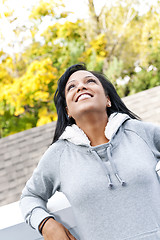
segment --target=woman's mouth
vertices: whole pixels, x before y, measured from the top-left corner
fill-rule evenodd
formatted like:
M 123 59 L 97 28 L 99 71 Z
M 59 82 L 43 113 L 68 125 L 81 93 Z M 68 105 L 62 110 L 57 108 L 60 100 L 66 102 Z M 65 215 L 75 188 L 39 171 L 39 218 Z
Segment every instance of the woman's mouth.
M 79 96 L 78 97 L 76 100 L 76 102 L 86 99 L 88 99 L 94 96 L 90 95 L 92 94 L 85 93 L 83 94 L 82 94 Z

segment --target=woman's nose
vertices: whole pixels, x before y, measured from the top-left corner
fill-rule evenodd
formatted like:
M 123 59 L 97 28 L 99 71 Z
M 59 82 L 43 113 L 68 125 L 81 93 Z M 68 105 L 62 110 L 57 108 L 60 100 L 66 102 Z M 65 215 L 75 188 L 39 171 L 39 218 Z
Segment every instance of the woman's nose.
M 77 92 L 84 90 L 86 90 L 86 88 L 84 84 L 82 83 L 78 85 Z

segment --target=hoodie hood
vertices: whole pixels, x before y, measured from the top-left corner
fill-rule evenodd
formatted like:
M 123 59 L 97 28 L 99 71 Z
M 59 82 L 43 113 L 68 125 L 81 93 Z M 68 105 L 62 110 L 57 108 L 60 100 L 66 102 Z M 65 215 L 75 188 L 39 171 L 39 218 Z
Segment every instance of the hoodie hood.
M 68 141 L 77 145 L 81 145 L 90 146 L 90 141 L 87 136 L 83 131 L 83 130 L 79 128 L 76 124 L 71 125 L 73 126 L 67 126 L 65 130 L 62 134 L 59 139 L 61 139 L 68 140 Z M 130 118 L 127 114 L 119 113 L 115 113 L 111 114 L 108 120 L 108 122 L 105 128 L 105 135 L 107 139 L 111 140 L 111 139 L 116 133 L 120 127 L 126 120 L 130 119 Z
M 89 147 L 88 151 L 95 156 L 95 157 L 101 166 L 106 175 L 108 182 L 108 187 L 112 189 L 113 189 L 114 185 L 111 179 L 111 174 L 108 168 L 104 162 L 102 160 L 95 148 L 97 147 L 91 147 L 90 141 L 87 136 L 83 131 L 83 130 L 79 128 L 76 124 L 71 125 L 73 126 L 67 126 L 65 130 L 59 139 L 63 139 L 68 141 L 76 145 L 86 146 Z M 114 174 L 122 186 L 126 186 L 126 182 L 120 177 L 116 166 L 113 160 L 112 161 L 112 156 L 113 146 L 110 140 L 111 140 L 114 136 L 118 130 L 125 121 L 130 119 L 130 117 L 126 114 L 118 113 L 114 113 L 112 114 L 111 114 L 108 120 L 108 122 L 105 128 L 105 132 L 104 132 L 106 137 L 109 141 L 106 154 L 110 163 L 110 165 Z

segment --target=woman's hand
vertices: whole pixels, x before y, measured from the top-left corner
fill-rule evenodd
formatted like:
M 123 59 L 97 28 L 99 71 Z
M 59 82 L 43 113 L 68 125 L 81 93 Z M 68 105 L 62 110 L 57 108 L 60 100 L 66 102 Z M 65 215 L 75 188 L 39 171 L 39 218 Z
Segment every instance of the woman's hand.
M 76 238 L 71 234 L 67 228 L 66 228 L 60 223 L 56 221 L 52 218 L 50 218 L 50 220 L 49 218 L 43 227 L 42 232 L 43 238 L 44 236 L 44 240 L 76 240 Z

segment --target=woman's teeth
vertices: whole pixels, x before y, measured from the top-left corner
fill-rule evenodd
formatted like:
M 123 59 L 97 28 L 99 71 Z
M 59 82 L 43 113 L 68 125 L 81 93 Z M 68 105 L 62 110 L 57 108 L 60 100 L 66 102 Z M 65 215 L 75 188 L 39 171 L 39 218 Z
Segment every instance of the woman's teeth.
M 81 95 L 78 99 L 78 101 L 90 98 L 92 97 L 88 94 L 85 94 Z

